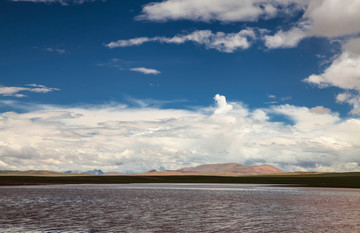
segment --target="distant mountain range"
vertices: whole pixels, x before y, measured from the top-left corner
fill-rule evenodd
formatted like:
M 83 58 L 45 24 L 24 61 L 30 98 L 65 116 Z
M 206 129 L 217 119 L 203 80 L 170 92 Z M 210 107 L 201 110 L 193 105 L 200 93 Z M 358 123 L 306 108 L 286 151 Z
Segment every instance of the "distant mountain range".
M 98 169 L 88 171 L 84 172 L 73 170 L 75 171 L 58 172 L 42 170 L 38 170 L 18 171 L 4 170 L 0 170 L 0 176 L 85 176 L 98 175 L 109 176 L 124 175 L 124 173 L 116 172 L 107 172 L 105 174 L 102 170 Z
M 90 175 L 88 174 L 80 174 L 66 173 L 58 172 L 43 170 L 35 170 L 19 171 L 5 170 L 1 170 L 0 172 L 0 176 L 69 176 L 80 175 L 84 176 L 85 175 Z
M 124 173 L 116 172 L 108 172 L 104 173 L 102 170 L 98 169 L 92 169 L 94 170 L 90 170 L 85 172 L 74 170 L 75 171 L 68 170 L 70 171 L 65 171 L 65 173 L 70 174 L 80 174 L 97 175 L 114 176 L 119 175 L 125 175 Z
M 248 166 L 237 163 L 223 163 L 221 164 L 206 164 L 195 167 L 189 167 L 183 168 L 176 170 L 168 170 L 162 171 L 152 170 L 142 174 L 136 174 L 139 175 L 153 176 L 180 175 L 203 175 L 226 176 L 237 176 L 252 175 L 273 174 L 277 174 L 284 173 L 283 171 L 271 165 Z M 8 171 L 0 170 L 0 176 L 86 176 L 97 175 L 108 176 L 127 175 L 119 172 L 108 172 L 104 173 L 101 169 L 95 169 L 84 172 L 83 171 L 71 170 L 62 173 L 58 172 L 40 170 L 18 171 Z
M 271 165 L 248 166 L 237 163 L 224 163 L 220 164 L 208 164 L 202 165 L 195 167 L 189 167 L 183 168 L 176 170 L 168 170 L 162 171 L 152 170 L 141 175 L 219 175 L 223 176 L 225 175 L 232 176 L 253 175 L 270 174 L 274 174 L 285 173 L 281 170 Z

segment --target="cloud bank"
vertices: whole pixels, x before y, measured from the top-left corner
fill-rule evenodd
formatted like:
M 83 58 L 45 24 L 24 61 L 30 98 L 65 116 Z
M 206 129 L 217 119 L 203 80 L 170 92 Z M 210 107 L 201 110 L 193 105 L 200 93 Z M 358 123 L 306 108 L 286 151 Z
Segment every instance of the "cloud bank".
M 193 166 L 206 163 L 237 162 L 250 165 L 270 163 L 288 171 L 305 170 L 330 171 L 350 171 L 359 170 L 360 136 L 360 119 L 341 119 L 338 115 L 321 106 L 312 108 L 291 106 L 287 104 L 263 109 L 250 109 L 240 102 L 228 102 L 224 96 L 216 94 L 214 105 L 193 110 L 165 109 L 150 106 L 134 108 L 121 104 L 68 107 L 45 105 L 34 105 L 24 113 L 8 112 L 0 113 L 0 169 L 47 169 L 61 171 L 71 169 L 82 170 L 100 168 L 106 171 L 143 172 L 152 169 L 175 169 L 186 166 Z M 271 120 L 273 115 L 281 115 L 290 119 L 294 123 L 289 125 Z

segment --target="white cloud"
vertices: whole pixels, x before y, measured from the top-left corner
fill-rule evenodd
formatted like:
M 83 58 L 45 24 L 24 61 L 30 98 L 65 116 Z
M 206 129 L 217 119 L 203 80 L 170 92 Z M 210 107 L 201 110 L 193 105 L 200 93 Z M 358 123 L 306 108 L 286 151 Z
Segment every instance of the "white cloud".
M 352 39 L 343 45 L 343 49 L 342 54 L 335 59 L 330 66 L 326 68 L 322 74 L 315 74 L 311 75 L 307 78 L 303 80 L 308 83 L 313 84 L 321 88 L 333 86 L 346 90 L 355 92 L 354 94 L 344 93 L 337 95 L 337 102 L 341 103 L 345 102 L 353 105 L 353 109 L 350 113 L 356 114 L 360 114 L 360 106 L 359 101 L 360 97 L 360 55 L 359 51 L 360 43 L 360 39 Z
M 360 32 L 360 13 L 360 0 L 317 0 L 315 1 L 311 1 L 304 15 L 304 20 L 309 20 L 311 24 L 310 30 L 313 35 L 317 36 L 332 37 L 336 37 L 355 34 Z
M 217 105 L 217 109 L 214 112 L 214 114 L 225 114 L 233 109 L 233 107 L 232 105 L 227 103 L 226 98 L 227 97 L 218 94 L 214 97 L 214 101 L 215 100 Z
M 110 48 L 123 47 L 128 47 L 132 46 L 141 45 L 146 42 L 156 41 L 158 40 L 157 37 L 153 38 L 143 37 L 138 37 L 140 38 L 135 38 L 127 40 L 119 40 L 115 42 L 111 42 L 105 45 Z
M 289 48 L 296 47 L 301 40 L 306 37 L 306 32 L 303 30 L 299 28 L 293 28 L 290 30 L 285 32 L 281 30 L 277 32 L 272 36 L 268 35 L 266 35 L 262 38 L 265 40 L 265 46 L 272 49 L 277 48 Z
M 143 37 L 135 38 L 127 40 L 120 40 L 106 44 L 108 48 L 124 47 L 135 46 L 140 45 L 147 42 L 156 42 L 174 44 L 182 44 L 186 42 L 193 42 L 197 44 L 202 45 L 209 49 L 215 49 L 219 51 L 224 52 L 230 53 L 235 51 L 239 49 L 246 49 L 250 47 L 250 43 L 249 39 L 255 39 L 256 37 L 255 32 L 251 29 L 244 29 L 236 33 L 227 33 L 221 32 L 213 33 L 209 30 L 198 30 L 188 34 L 182 34 L 176 35 L 172 37 L 151 37 L 153 38 Z
M 46 51 L 51 52 L 55 52 L 59 54 L 65 54 L 66 52 L 66 50 L 65 49 L 53 48 L 49 47 L 45 49 Z
M 348 51 L 354 54 L 356 54 L 360 55 L 360 38 L 351 39 L 346 42 L 343 46 L 343 50 L 346 51 Z
M 148 4 L 143 7 L 142 14 L 136 18 L 142 20 L 158 21 L 179 20 L 188 20 L 209 22 L 212 21 L 233 22 L 244 21 L 256 21 L 260 18 L 272 18 L 280 14 L 290 14 L 303 8 L 307 4 L 308 0 L 226 0 L 166 0 L 161 2 L 155 2 Z
M 138 18 L 153 21 L 184 20 L 189 20 L 210 22 L 215 20 L 225 22 L 252 21 L 256 21 L 261 18 L 268 19 L 279 16 L 288 15 L 294 15 L 294 12 L 305 11 L 301 19 L 289 30 L 280 30 L 273 35 L 265 33 L 262 38 L 265 42 L 266 47 L 271 48 L 291 48 L 297 46 L 302 39 L 315 36 L 333 38 L 360 34 L 360 13 L 360 4 L 359 0 L 348 0 L 345 2 L 341 0 L 316 0 L 312 1 L 304 0 L 215 0 L 166 0 L 164 1 L 151 3 L 144 6 L 142 13 Z M 145 42 L 157 40 L 156 38 L 135 38 L 134 41 L 118 41 L 123 46 L 127 46 L 137 43 L 141 44 Z M 231 49 L 228 51 L 235 51 Z
M 132 68 L 129 70 L 142 73 L 147 74 L 152 74 L 157 75 L 155 74 L 160 74 L 160 71 L 156 70 L 157 69 L 153 69 L 142 67 L 134 67 L 136 68 Z
M 125 105 L 118 104 L 95 106 L 66 107 L 45 105 L 33 105 L 33 110 L 24 113 L 6 112 L 0 114 L 0 165 L 1 169 L 46 169 L 62 171 L 70 169 L 81 170 L 100 168 L 107 171 L 112 170 L 127 172 L 141 172 L 156 168 L 175 169 L 186 166 L 192 166 L 205 163 L 236 162 L 247 164 L 271 163 L 289 171 L 300 170 L 338 171 L 359 170 L 360 136 L 360 120 L 355 118 L 341 119 L 336 113 L 325 111 L 320 105 L 314 109 L 289 105 L 274 106 L 264 109 L 249 109 L 239 102 L 227 102 L 225 96 L 215 95 L 215 106 L 187 110 L 165 109 L 153 107 L 130 108 Z M 272 114 L 280 114 L 291 119 L 295 123 L 292 125 L 270 121 Z
M 342 37 L 351 35 L 356 36 L 360 31 L 360 13 L 360 0 L 350 0 L 346 1 L 338 0 L 315 0 L 309 2 L 306 10 L 303 16 L 292 29 L 286 31 L 280 30 L 272 36 L 268 35 L 264 35 L 265 45 L 269 48 L 289 48 L 297 46 L 302 39 L 309 37 L 325 37 L 329 38 Z M 315 80 L 318 77 L 314 77 Z
M 86 2 L 93 2 L 96 0 L 12 0 L 10 1 L 17 2 L 24 2 L 41 3 L 51 4 L 54 3 L 58 3 L 64 6 L 66 6 L 72 4 L 82 4 Z
M 334 125 L 340 121 L 340 119 L 336 113 L 326 112 L 326 108 L 322 106 L 318 106 L 314 108 L 300 107 L 293 106 L 286 104 L 282 105 L 273 107 L 273 111 L 276 113 L 282 114 L 292 119 L 295 123 L 294 128 L 305 132 L 323 128 L 330 127 Z
M 344 89 L 352 89 L 360 91 L 360 55 L 355 54 L 345 51 L 337 58 L 333 62 L 322 74 L 318 75 L 311 75 L 303 81 L 314 84 L 322 88 L 330 86 L 338 87 Z
M 27 87 L 6 86 L 4 86 L 0 85 L 0 95 L 5 96 L 22 97 L 26 97 L 26 95 L 19 92 L 30 92 L 43 93 L 47 93 L 52 91 L 59 90 L 58 88 L 50 88 L 43 85 L 32 84 L 28 84 Z
M 323 114 L 327 114 L 331 113 L 331 110 L 328 108 L 326 108 L 322 106 L 315 106 L 317 107 L 310 108 L 309 111 L 314 113 Z
M 336 101 L 339 103 L 345 103 L 349 104 L 353 106 L 353 109 L 349 112 L 352 114 L 356 115 L 360 115 L 360 94 L 358 93 L 354 94 L 347 92 L 343 92 L 345 93 L 341 93 L 336 96 Z

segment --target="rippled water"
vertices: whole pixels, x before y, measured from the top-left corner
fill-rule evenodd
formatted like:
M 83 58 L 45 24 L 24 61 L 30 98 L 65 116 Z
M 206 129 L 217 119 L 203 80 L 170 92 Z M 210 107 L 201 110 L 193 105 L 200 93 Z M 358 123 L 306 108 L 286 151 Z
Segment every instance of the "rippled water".
M 34 231 L 41 232 L 176 232 L 360 232 L 360 190 L 348 189 L 339 189 L 280 187 L 258 185 L 236 184 L 136 184 L 110 185 L 69 185 L 0 187 L 0 232 Z

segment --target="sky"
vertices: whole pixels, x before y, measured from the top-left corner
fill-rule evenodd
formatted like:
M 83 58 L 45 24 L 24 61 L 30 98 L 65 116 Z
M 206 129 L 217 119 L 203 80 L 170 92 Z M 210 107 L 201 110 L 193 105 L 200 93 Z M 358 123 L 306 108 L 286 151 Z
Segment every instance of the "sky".
M 0 0 L 0 170 L 51 170 L 55 171 L 99 169 L 129 173 L 141 173 L 152 169 L 169 170 L 204 164 L 234 162 L 248 165 L 272 164 L 286 171 L 360 171 L 360 23 L 360 0 L 145 0 L 129 1 L 107 0 Z

